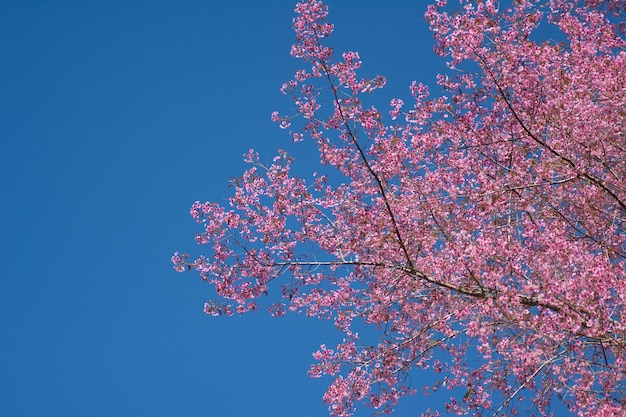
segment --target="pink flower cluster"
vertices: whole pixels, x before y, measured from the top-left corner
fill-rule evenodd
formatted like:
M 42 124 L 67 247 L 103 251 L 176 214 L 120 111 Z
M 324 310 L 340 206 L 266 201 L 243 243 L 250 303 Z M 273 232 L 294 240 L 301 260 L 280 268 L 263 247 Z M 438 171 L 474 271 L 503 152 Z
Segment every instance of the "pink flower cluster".
M 273 315 L 295 312 L 333 321 L 346 338 L 332 350 L 322 345 L 309 372 L 313 378 L 331 374 L 334 379 L 324 397 L 333 416 L 350 416 L 359 402 L 388 413 L 402 396 L 416 393 L 410 377 L 418 369 L 434 371 L 440 378 L 427 392 L 444 389 L 451 393 L 444 410 L 460 415 L 517 415 L 526 407 L 538 415 L 549 415 L 559 401 L 579 416 L 626 416 L 626 44 L 620 18 L 626 2 L 535 0 L 461 2 L 457 12 L 441 0 L 428 7 L 426 16 L 435 37 L 435 51 L 449 60 L 450 72 L 437 77 L 442 96 L 432 98 L 425 84 L 412 83 L 409 100 L 392 99 L 389 116 L 363 103 L 364 96 L 386 85 L 384 76 L 360 77 L 361 56 L 349 51 L 336 60 L 326 42 L 334 27 L 326 21 L 328 10 L 320 1 L 308 0 L 297 5 L 294 26 L 297 38 L 291 53 L 305 64 L 281 90 L 296 104 L 297 116 L 271 115 L 297 141 L 309 138 L 317 144 L 320 164 L 334 168 L 334 174 L 313 177 L 309 182 L 291 173 L 293 159 L 282 150 L 268 166 L 251 150 L 245 158 L 252 166 L 235 182 L 229 207 L 197 202 L 190 212 L 203 229 L 196 241 L 211 248 L 211 255 L 191 261 L 177 252 L 172 259 L 177 271 L 193 269 L 214 286 L 222 299 L 205 305 L 207 314 L 235 314 L 257 309 L 261 298 L 277 289 L 282 301 L 269 307 Z M 566 41 L 534 40 L 541 25 L 555 25 Z

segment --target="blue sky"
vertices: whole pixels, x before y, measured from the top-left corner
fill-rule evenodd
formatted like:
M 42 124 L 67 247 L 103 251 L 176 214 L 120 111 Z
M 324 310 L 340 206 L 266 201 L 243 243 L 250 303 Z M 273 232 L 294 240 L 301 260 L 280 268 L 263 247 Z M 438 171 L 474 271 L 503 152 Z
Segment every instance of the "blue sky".
M 282 83 L 290 79 L 299 62 L 288 55 L 293 38 L 291 23 L 295 1 L 42 1 L 0 1 L 0 152 L 2 192 L 1 220 L 3 241 L 0 304 L 0 415 L 9 416 L 174 416 L 199 415 L 211 417 L 276 416 L 323 417 L 328 412 L 320 397 L 331 379 L 313 380 L 305 374 L 320 343 L 334 344 L 338 336 L 331 324 L 296 316 L 274 319 L 263 313 L 217 319 L 203 315 L 203 305 L 214 293 L 196 274 L 176 274 L 169 259 L 175 250 L 202 253 L 193 240 L 197 227 L 187 212 L 194 200 L 224 201 L 229 195 L 228 180 L 244 170 L 242 154 L 252 147 L 269 159 L 279 147 L 296 153 L 296 169 L 312 173 L 315 160 L 305 144 L 292 145 L 288 136 L 269 120 L 272 110 L 290 111 L 290 100 L 278 91 Z M 364 75 L 385 74 L 389 86 L 374 98 L 384 111 L 391 97 L 410 98 L 408 87 L 414 78 L 431 84 L 444 63 L 432 53 L 432 40 L 422 17 L 426 1 L 329 1 L 331 21 L 337 26 L 332 42 L 337 51 L 356 50 L 362 54 Z M 419 396 L 402 402 L 396 416 L 417 416 L 430 405 Z M 368 409 L 356 415 L 371 415 Z

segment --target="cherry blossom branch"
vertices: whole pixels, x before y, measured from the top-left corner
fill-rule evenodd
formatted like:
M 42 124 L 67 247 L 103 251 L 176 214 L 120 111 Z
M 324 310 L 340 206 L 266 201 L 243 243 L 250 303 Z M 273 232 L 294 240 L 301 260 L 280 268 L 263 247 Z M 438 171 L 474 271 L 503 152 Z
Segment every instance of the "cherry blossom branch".
M 397 265 L 386 264 L 381 262 L 341 261 L 295 261 L 277 262 L 269 264 L 261 263 L 265 267 L 305 266 L 352 266 L 381 267 L 399 270 L 405 273 L 409 276 L 420 279 L 441 288 L 443 288 L 465 295 L 477 298 L 493 298 L 497 295 L 497 290 L 483 287 L 475 289 L 470 288 L 466 288 L 443 281 L 437 280 L 413 268 Z M 561 308 L 553 304 L 541 300 L 537 297 L 522 295 L 518 295 L 520 303 L 528 307 L 543 307 L 556 312 L 562 312 Z
M 527 385 L 529 383 L 547 366 L 553 362 L 560 357 L 564 355 L 565 352 L 561 352 L 545 361 L 515 390 L 500 406 L 494 413 L 493 417 L 497 416 L 503 408 L 507 406 Z
M 338 89 L 335 85 L 331 77 L 329 69 L 325 61 L 321 60 L 319 62 L 330 85 L 334 100 L 334 102 L 337 107 L 345 128 L 351 140 L 358 152 L 360 157 L 366 168 L 376 182 L 377 187 L 384 202 L 386 209 L 391 221 L 394 232 L 398 240 L 399 245 L 409 266 L 413 269 L 413 263 L 410 256 L 401 234 L 387 195 L 386 191 L 380 178 L 374 170 L 368 160 L 363 149 L 358 142 L 357 138 L 349 124 L 343 112 L 340 100 L 337 93 Z

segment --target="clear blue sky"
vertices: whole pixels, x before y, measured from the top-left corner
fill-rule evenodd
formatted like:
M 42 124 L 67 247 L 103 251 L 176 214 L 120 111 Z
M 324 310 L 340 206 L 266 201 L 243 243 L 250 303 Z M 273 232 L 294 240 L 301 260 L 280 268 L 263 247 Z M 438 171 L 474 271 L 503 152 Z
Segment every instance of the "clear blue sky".
M 169 260 L 175 250 L 200 253 L 192 237 L 198 229 L 187 213 L 194 200 L 222 201 L 228 197 L 227 180 L 243 171 L 242 154 L 253 146 L 270 159 L 278 147 L 294 151 L 298 170 L 312 172 L 315 158 L 290 144 L 289 137 L 269 120 L 272 110 L 290 111 L 290 100 L 279 92 L 280 85 L 291 77 L 299 62 L 289 56 L 294 1 L 0 1 L 0 138 L 2 265 L 0 300 L 0 415 L 13 417 L 100 416 L 205 416 L 209 417 L 280 416 L 321 417 L 328 414 L 320 396 L 331 379 L 313 380 L 305 374 L 320 343 L 334 344 L 338 336 L 331 324 L 296 316 L 274 319 L 263 313 L 227 318 L 205 317 L 201 307 L 214 293 L 196 274 L 175 274 Z M 388 88 L 378 93 L 379 107 L 386 111 L 390 97 L 410 98 L 408 87 L 414 78 L 431 84 L 443 61 L 432 54 L 432 41 L 423 18 L 426 1 L 346 1 L 330 0 L 330 21 L 335 22 L 334 49 L 360 51 L 366 75 L 382 74 L 388 77 Z M 418 416 L 429 404 L 417 396 L 402 403 L 396 416 Z

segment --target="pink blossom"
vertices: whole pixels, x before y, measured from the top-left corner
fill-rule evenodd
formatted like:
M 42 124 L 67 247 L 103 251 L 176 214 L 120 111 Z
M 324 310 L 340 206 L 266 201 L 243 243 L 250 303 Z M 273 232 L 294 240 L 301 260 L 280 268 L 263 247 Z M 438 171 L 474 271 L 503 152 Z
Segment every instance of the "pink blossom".
M 439 411 L 465 415 L 514 415 L 529 406 L 536 415 L 547 415 L 558 400 L 575 415 L 626 416 L 626 308 L 626 149 L 625 145 L 626 57 L 623 25 L 617 23 L 625 1 L 520 0 L 506 6 L 496 1 L 462 2 L 456 11 L 441 0 L 429 6 L 425 15 L 434 36 L 436 53 L 446 58 L 451 71 L 436 78 L 442 94 L 438 97 L 417 81 L 410 86 L 405 99 L 392 99 L 390 118 L 362 100 L 386 85 L 384 76 L 361 77 L 359 53 L 347 52 L 335 59 L 327 41 L 332 32 L 326 5 L 312 0 L 297 4 L 292 53 L 304 65 L 281 90 L 295 102 L 296 114 L 288 117 L 274 111 L 272 117 L 295 141 L 312 140 L 317 146 L 324 175 L 314 174 L 309 182 L 292 172 L 293 159 L 283 150 L 268 165 L 251 149 L 244 158 L 252 166 L 234 181 L 229 206 L 196 202 L 189 212 L 202 228 L 195 240 L 209 248 L 210 255 L 191 261 L 177 251 L 171 259 L 177 271 L 194 269 L 215 288 L 222 299 L 206 302 L 205 313 L 212 315 L 242 313 L 258 309 L 265 295 L 276 291 L 282 299 L 268 308 L 276 317 L 293 311 L 332 321 L 345 339 L 332 349 L 322 345 L 308 374 L 334 377 L 324 397 L 332 416 L 350 416 L 360 404 L 389 413 L 402 397 L 416 392 L 409 378 L 415 369 L 433 370 L 439 381 L 424 391 L 449 390 L 452 397 Z M 548 23 L 559 29 L 566 42 L 538 41 L 538 28 Z

